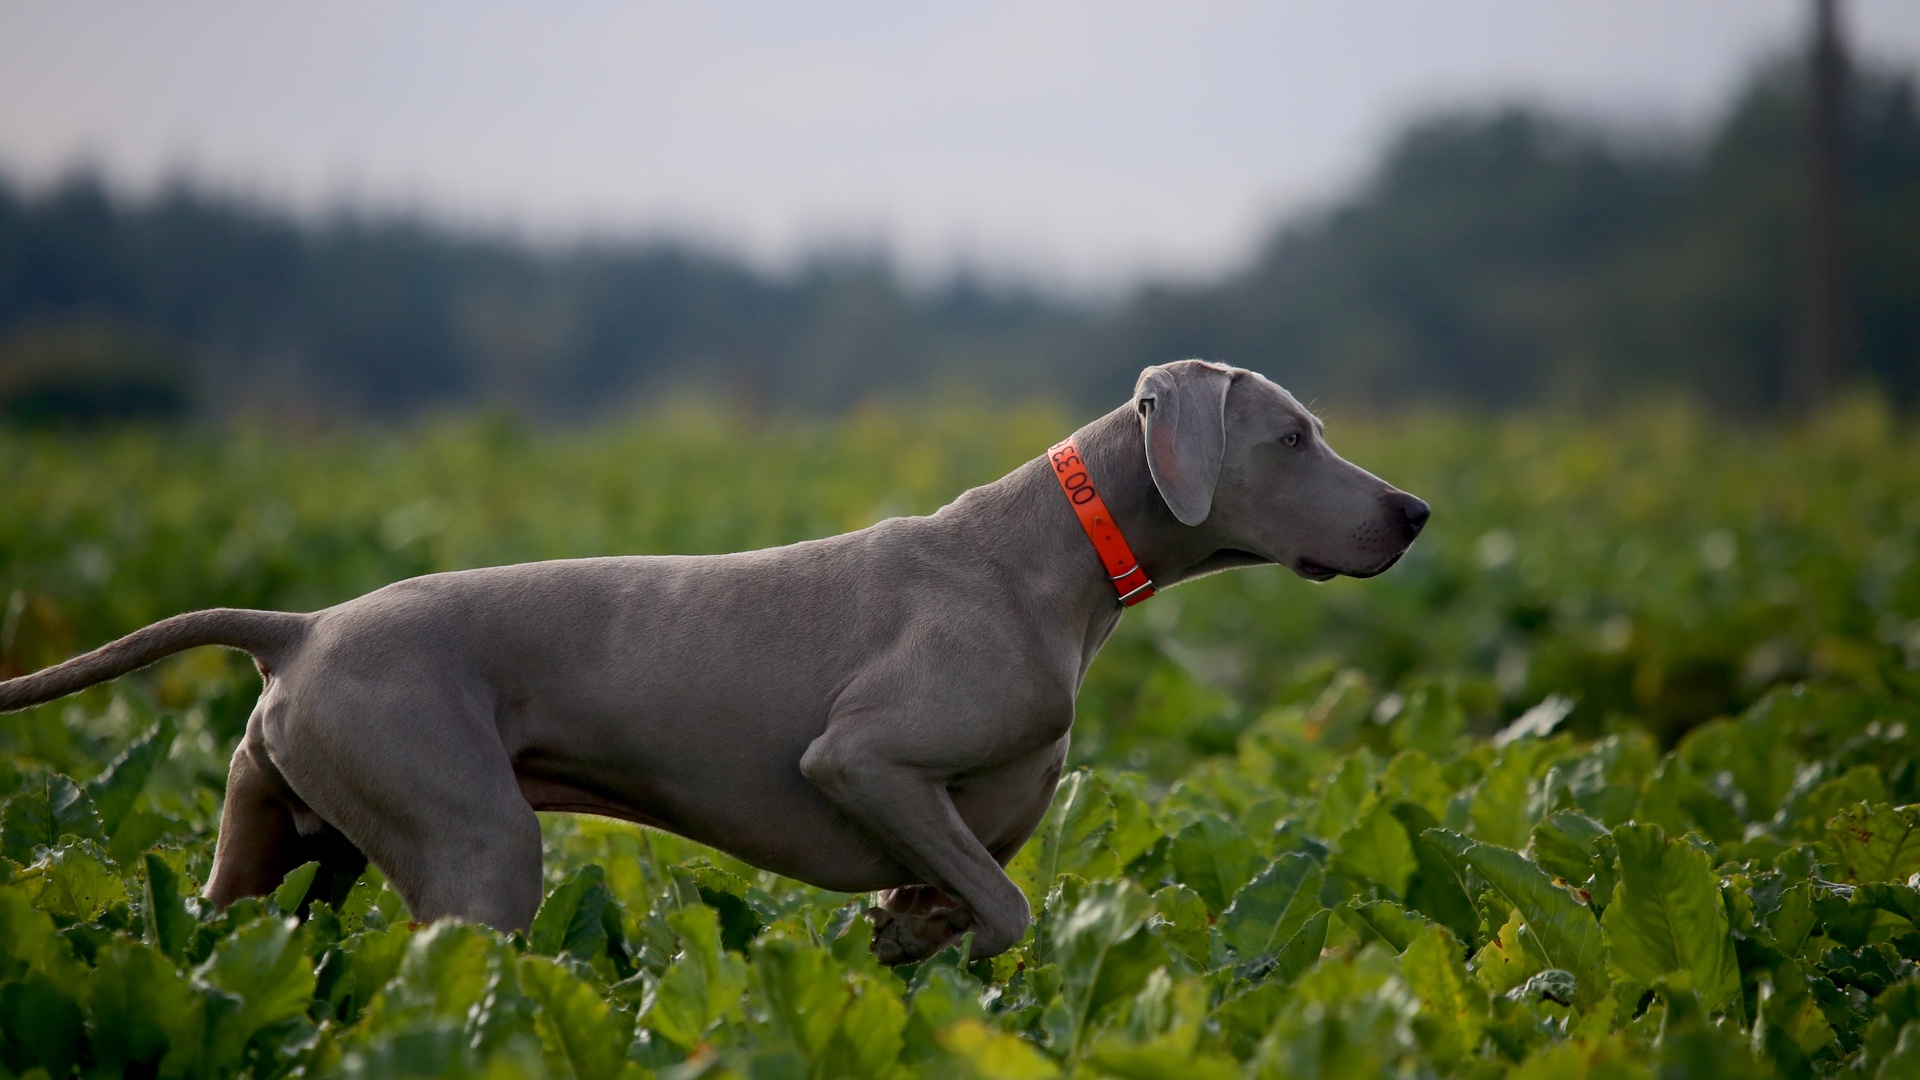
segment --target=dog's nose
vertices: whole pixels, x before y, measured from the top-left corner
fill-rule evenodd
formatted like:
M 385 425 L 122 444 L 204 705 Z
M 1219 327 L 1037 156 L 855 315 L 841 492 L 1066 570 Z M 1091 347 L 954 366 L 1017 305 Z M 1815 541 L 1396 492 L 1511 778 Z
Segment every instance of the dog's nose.
M 1429 505 L 1419 498 L 1407 493 L 1396 491 L 1389 497 L 1390 501 L 1405 521 L 1410 536 L 1418 536 L 1431 514 Z

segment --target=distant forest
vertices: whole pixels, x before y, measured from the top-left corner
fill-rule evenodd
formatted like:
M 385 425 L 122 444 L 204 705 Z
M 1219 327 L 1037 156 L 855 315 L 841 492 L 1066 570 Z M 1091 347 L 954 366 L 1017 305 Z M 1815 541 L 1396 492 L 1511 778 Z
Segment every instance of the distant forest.
M 38 191 L 0 180 L 0 413 L 23 419 L 172 414 L 401 418 L 437 409 L 498 405 L 536 417 L 582 418 L 688 388 L 727 397 L 760 411 L 833 411 L 872 397 L 916 397 L 958 389 L 984 397 L 1040 394 L 1094 406 L 1118 399 L 1144 364 L 1197 355 L 1255 367 L 1322 403 L 1371 407 L 1433 402 L 1495 407 L 1549 403 L 1588 408 L 1678 392 L 1737 415 L 1779 409 L 1801 290 L 1804 81 L 1800 66 L 1780 62 L 1759 70 L 1712 129 L 1687 139 L 1637 140 L 1583 121 L 1518 107 L 1436 116 L 1409 125 L 1362 186 L 1335 204 L 1280 226 L 1249 266 L 1201 286 L 1150 285 L 1102 306 L 960 278 L 934 290 L 907 288 L 881 259 L 823 258 L 790 275 L 765 274 L 727 256 L 667 242 L 586 245 L 555 252 L 409 220 L 349 216 L 314 222 L 190 186 L 127 200 L 87 175 Z M 1850 83 L 1850 375 L 1907 406 L 1920 401 L 1920 104 L 1910 75 L 1866 70 Z

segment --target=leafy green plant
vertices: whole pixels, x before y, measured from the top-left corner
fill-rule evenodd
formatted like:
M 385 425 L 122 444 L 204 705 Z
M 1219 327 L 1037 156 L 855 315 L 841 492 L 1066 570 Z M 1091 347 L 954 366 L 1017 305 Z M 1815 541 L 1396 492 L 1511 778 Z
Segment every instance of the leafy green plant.
M 226 759 L 254 694 L 254 673 L 216 653 L 190 654 L 108 688 L 0 721 L 0 1075 L 995 1077 L 1906 1075 L 1920 1058 L 1920 517 L 1920 444 L 1859 412 L 1770 443 L 1665 414 L 1583 428 L 1525 420 L 1486 430 L 1443 417 L 1359 432 L 1351 453 L 1439 506 L 1432 532 L 1393 575 L 1317 588 L 1260 570 L 1184 585 L 1129 615 L 1083 693 L 1072 767 L 1035 835 L 1008 868 L 1038 913 L 1028 938 L 990 962 L 948 953 L 888 971 L 867 953 L 866 899 L 808 889 L 672 836 L 593 818 L 549 817 L 547 900 L 525 936 L 450 923 L 417 926 L 375 869 L 337 893 L 302 866 L 271 894 L 218 911 L 196 898 L 209 866 Z M 219 603 L 298 607 L 333 601 L 406 573 L 509 559 L 626 551 L 735 549 L 857 526 L 885 513 L 919 510 L 1036 452 L 1066 421 L 1041 412 L 1012 417 L 872 412 L 837 430 L 794 425 L 746 433 L 719 416 L 685 412 L 587 436 L 536 436 L 474 423 L 283 445 L 264 436 L 0 436 L 0 669 L 19 672 L 177 609 Z M 706 453 L 720 444 L 761 449 L 758 474 L 717 477 Z

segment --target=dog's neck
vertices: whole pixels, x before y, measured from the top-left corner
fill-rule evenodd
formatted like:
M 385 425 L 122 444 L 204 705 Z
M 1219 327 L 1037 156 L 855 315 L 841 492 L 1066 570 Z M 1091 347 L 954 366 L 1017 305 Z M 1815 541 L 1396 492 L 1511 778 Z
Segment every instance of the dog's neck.
M 1174 515 L 1156 487 L 1148 465 L 1140 415 L 1131 404 L 1115 410 L 1080 429 L 1074 436 L 1095 484 L 1132 550 L 1157 587 L 1163 589 L 1210 571 L 1210 563 L 1219 555 L 1217 540 L 1210 528 L 1183 525 Z M 1055 488 L 1056 501 L 1077 530 L 1079 522 L 1066 503 L 1043 458 L 1037 471 Z M 1082 533 L 1083 546 L 1092 547 Z
M 993 534 L 991 549 L 1018 563 L 1008 569 L 1026 581 L 1031 594 L 1085 612 L 1090 620 L 1110 630 L 1121 610 L 1110 578 L 1053 473 L 1044 454 L 992 483 L 969 491 L 952 505 L 971 527 Z M 1147 464 L 1140 417 L 1130 403 L 1103 416 L 1074 432 L 1076 443 L 1095 485 L 1137 559 L 1159 590 L 1226 566 L 1249 564 L 1249 560 L 1220 551 L 1211 529 L 1181 524 L 1156 489 Z

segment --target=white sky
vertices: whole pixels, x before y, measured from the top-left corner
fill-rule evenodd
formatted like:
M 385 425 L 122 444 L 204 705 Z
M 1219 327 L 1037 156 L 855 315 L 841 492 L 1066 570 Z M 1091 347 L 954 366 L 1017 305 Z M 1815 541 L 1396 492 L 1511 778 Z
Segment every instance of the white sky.
M 87 2 L 0 0 L 0 169 L 41 182 L 85 159 L 134 189 L 180 173 L 312 211 L 348 201 L 550 238 L 666 232 L 703 238 L 777 267 L 826 242 L 883 245 L 921 276 L 964 263 L 986 271 L 1108 288 L 1146 276 L 1213 274 L 1246 255 L 1273 221 L 1352 182 L 1406 117 L 1437 107 L 1526 98 L 1659 129 L 1706 123 L 1756 57 L 1798 35 L 1809 0 L 1445 0 L 871 3 L 452 3 Z M 1853 0 L 1847 11 L 1852 39 L 1868 53 L 1911 65 L 1920 60 L 1920 1 Z

